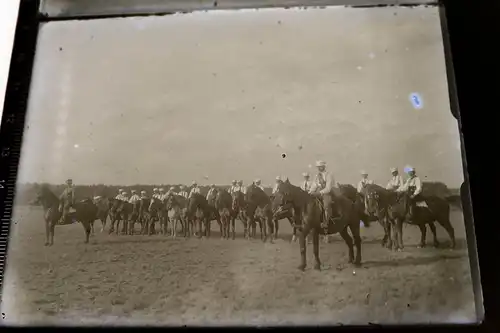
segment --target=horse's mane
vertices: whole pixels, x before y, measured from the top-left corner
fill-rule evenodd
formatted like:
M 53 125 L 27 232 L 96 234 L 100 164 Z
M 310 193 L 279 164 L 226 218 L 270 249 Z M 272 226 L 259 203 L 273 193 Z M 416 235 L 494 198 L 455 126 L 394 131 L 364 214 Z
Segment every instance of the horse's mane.
M 45 198 L 46 198 L 51 201 L 55 202 L 59 202 L 59 198 L 49 189 L 48 185 L 45 185 L 45 184 L 40 187 L 40 194 Z
M 364 187 L 368 190 L 373 190 L 379 193 L 387 194 L 391 191 L 389 191 L 385 188 L 377 184 L 368 184 Z

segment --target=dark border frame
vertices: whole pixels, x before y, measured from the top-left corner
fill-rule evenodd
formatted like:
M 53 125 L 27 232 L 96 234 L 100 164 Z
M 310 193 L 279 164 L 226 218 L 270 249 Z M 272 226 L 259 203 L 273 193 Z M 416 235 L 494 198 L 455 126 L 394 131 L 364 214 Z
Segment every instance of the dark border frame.
M 493 30 L 480 29 L 473 33 L 470 28 L 470 23 L 479 25 L 472 28 L 477 29 L 487 24 L 484 12 L 477 16 L 478 21 L 469 18 L 477 13 L 478 7 L 466 7 L 458 1 L 448 0 L 441 3 L 441 15 L 452 111 L 456 117 L 459 113 L 466 182 L 462 185 L 461 193 L 464 204 L 464 214 L 467 220 L 467 237 L 477 303 L 481 301 L 479 278 L 481 279 L 484 295 L 485 319 L 481 325 L 384 326 L 376 325 L 358 328 L 364 330 L 368 329 L 383 330 L 395 329 L 399 332 L 408 331 L 453 329 L 462 330 L 488 331 L 499 324 L 495 314 L 500 313 L 498 305 L 498 290 L 494 286 L 500 280 L 495 269 L 495 257 L 487 254 L 494 249 L 493 244 L 495 233 L 491 224 L 486 224 L 488 216 L 496 216 L 488 213 L 487 209 L 495 206 L 492 198 L 487 192 L 488 186 L 493 186 L 479 169 L 489 156 L 480 155 L 479 150 L 474 151 L 474 139 L 487 143 L 485 126 L 477 116 L 478 98 L 484 109 L 488 109 L 488 101 L 493 101 L 494 94 L 485 98 L 485 91 L 476 91 L 478 81 L 482 82 L 480 75 L 489 73 L 478 72 L 470 63 L 478 64 L 478 51 L 484 48 L 491 39 L 477 40 L 476 36 L 495 35 Z M 48 2 L 66 2 L 62 0 L 42 0 L 43 4 L 39 1 L 22 0 L 16 30 L 3 117 L 0 130 L 0 208 L 3 212 L 0 231 L 0 268 L 3 273 L 18 167 L 30 84 L 38 31 L 38 24 L 43 21 L 77 19 L 90 19 L 121 16 L 162 15 L 183 10 L 173 5 L 165 11 L 152 11 L 139 10 L 119 13 L 108 10 L 102 13 L 97 0 L 86 0 L 90 9 L 86 12 L 60 14 L 53 16 L 38 12 Z M 304 0 L 251 1 L 247 0 L 222 0 L 214 1 L 194 1 L 202 7 L 197 10 L 226 8 L 277 7 L 299 6 Z M 371 7 L 396 3 L 410 5 L 417 3 L 431 4 L 435 1 L 423 0 L 419 1 L 411 0 L 359 0 L 355 6 Z M 349 0 L 314 0 L 307 3 L 308 6 L 320 6 L 344 3 Z M 474 217 L 476 222 L 472 222 L 472 208 L 467 205 L 471 199 L 474 204 Z M 474 231 L 477 236 L 478 257 L 475 252 Z M 336 329 L 356 330 L 356 327 L 337 327 Z M 481 276 L 476 268 L 478 261 L 481 268 Z M 478 137 L 474 129 L 483 129 Z M 108 0 L 108 5 L 115 0 Z M 187 0 L 183 4 L 191 2 Z M 375 2 L 379 4 L 369 5 Z

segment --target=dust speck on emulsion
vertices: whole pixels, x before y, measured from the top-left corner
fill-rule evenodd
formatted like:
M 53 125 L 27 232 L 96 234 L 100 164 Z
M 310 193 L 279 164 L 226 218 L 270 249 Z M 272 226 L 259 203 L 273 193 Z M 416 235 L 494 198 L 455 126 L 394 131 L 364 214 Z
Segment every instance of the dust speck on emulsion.
M 411 104 L 412 104 L 414 109 L 422 109 L 423 107 L 423 100 L 420 94 L 415 92 L 409 94 L 409 100 Z

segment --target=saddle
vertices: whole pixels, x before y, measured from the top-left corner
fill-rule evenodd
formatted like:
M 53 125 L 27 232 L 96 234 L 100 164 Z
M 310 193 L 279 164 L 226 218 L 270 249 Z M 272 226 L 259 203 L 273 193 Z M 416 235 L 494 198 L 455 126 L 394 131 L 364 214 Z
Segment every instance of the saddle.
M 332 215 L 328 221 L 326 221 L 326 210 L 324 206 L 323 200 L 320 198 L 315 198 L 321 210 L 320 221 L 322 229 L 324 235 L 331 235 L 336 233 L 342 230 L 341 226 L 341 221 L 342 219 L 338 212 L 337 206 L 333 200 L 332 205 Z

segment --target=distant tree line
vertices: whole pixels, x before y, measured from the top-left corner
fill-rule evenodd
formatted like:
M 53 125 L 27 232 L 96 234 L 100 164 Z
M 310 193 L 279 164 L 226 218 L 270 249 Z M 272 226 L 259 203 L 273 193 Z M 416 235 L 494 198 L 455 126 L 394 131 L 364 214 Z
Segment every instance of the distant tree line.
M 180 189 L 180 184 L 150 185 L 143 185 L 121 186 L 98 184 L 93 185 L 75 185 L 75 195 L 77 200 L 85 198 L 97 196 L 110 197 L 115 197 L 120 188 L 130 193 L 132 189 L 139 191 L 145 190 L 150 195 L 154 188 L 164 188 L 166 192 L 170 187 L 174 187 L 177 193 Z M 438 182 L 423 182 L 423 195 L 435 195 L 446 199 L 454 206 L 461 207 L 460 189 L 449 189 L 444 183 Z M 64 189 L 66 185 L 41 184 L 37 183 L 18 184 L 16 191 L 16 203 L 19 205 L 26 205 L 30 202 L 35 199 L 38 187 L 42 185 L 47 185 L 56 195 L 60 195 Z M 202 194 L 204 195 L 208 194 L 209 186 L 199 186 Z M 265 187 L 266 194 L 271 195 L 272 191 L 271 187 Z M 229 189 L 231 185 L 218 185 L 218 188 Z

